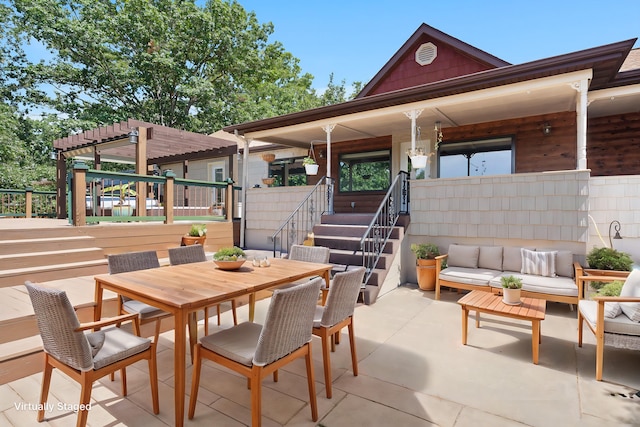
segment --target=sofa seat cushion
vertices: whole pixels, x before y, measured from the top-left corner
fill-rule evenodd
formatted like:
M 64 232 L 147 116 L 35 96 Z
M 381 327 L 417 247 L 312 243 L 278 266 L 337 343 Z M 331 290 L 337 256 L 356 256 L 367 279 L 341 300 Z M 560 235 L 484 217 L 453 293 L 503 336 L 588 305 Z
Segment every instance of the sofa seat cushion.
M 632 321 L 623 313 L 613 318 L 604 318 L 605 332 L 618 334 L 640 336 L 640 323 Z M 579 309 L 586 321 L 589 322 L 595 329 L 597 317 L 597 302 L 590 300 L 579 300 Z
M 501 281 L 501 277 L 513 275 L 522 279 L 523 285 L 522 289 L 525 291 L 563 296 L 578 297 L 578 289 L 573 279 L 566 277 L 553 277 L 553 278 L 542 276 L 523 274 L 511 271 L 506 271 L 491 280 L 490 285 L 493 288 L 502 288 Z
M 489 282 L 501 272 L 494 270 L 477 268 L 455 267 L 449 267 L 442 270 L 439 275 L 440 280 L 446 280 L 452 282 L 482 286 L 489 286 Z

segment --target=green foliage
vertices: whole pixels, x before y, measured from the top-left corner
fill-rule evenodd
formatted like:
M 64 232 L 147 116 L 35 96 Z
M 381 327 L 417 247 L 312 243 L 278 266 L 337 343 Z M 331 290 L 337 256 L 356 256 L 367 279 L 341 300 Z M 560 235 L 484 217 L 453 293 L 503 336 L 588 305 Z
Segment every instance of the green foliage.
M 207 231 L 206 226 L 205 224 L 193 224 L 190 229 L 188 235 L 194 237 L 199 237 L 206 236 Z
M 619 296 L 624 283 L 623 281 L 615 280 L 617 281 L 610 282 L 604 285 L 597 291 L 596 295 L 601 296 Z
M 586 259 L 590 268 L 605 270 L 627 271 L 631 271 L 632 267 L 633 261 L 628 254 L 616 250 L 612 248 L 598 248 L 594 247 L 587 255 Z
M 411 251 L 415 254 L 417 259 L 433 259 L 437 256 L 440 255 L 438 246 L 434 244 L 411 244 Z
M 317 163 L 316 162 L 313 158 L 309 157 L 305 157 L 302 162 L 303 166 L 309 165 L 313 165 Z
M 227 247 L 219 249 L 214 255 L 213 258 L 214 260 L 223 261 L 234 261 L 240 258 L 245 258 L 245 252 L 240 248 L 235 246 L 233 247 Z
M 503 288 L 512 289 L 521 289 L 522 287 L 522 279 L 511 275 L 509 276 L 502 276 L 501 279 L 501 284 Z

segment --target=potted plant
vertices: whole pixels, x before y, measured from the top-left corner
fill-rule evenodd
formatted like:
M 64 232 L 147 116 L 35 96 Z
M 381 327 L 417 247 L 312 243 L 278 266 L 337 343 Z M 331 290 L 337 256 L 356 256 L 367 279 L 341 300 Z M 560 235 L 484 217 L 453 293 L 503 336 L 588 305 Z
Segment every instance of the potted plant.
M 440 255 L 438 246 L 434 244 L 412 244 L 411 247 L 412 252 L 416 255 L 416 269 L 418 284 L 421 290 L 435 290 L 436 274 L 436 262 L 435 258 Z
M 207 230 L 205 224 L 192 224 L 190 229 L 186 236 L 182 236 L 181 246 L 186 246 L 190 245 L 199 244 L 203 246 L 206 240 L 206 236 Z
M 237 270 L 243 265 L 246 260 L 246 256 L 244 251 L 240 248 L 236 246 L 231 247 L 224 247 L 219 249 L 213 256 L 213 261 L 220 269 L 225 270 Z
M 501 276 L 501 282 L 503 289 L 503 303 L 510 305 L 517 305 L 521 304 L 521 299 L 522 279 L 512 275 L 508 276 Z
M 309 175 L 317 175 L 319 167 L 314 158 L 310 157 L 305 157 L 302 162 L 302 163 L 305 168 L 306 174 Z
M 136 191 L 132 189 L 130 183 L 124 183 L 104 188 L 103 190 L 103 194 L 110 194 L 117 195 L 119 199 L 118 203 L 112 205 L 112 216 L 129 216 L 133 215 L 133 207 L 128 202 L 128 197 L 136 197 L 137 193 Z
M 632 270 L 633 261 L 630 256 L 626 253 L 618 251 L 616 249 L 604 247 L 595 247 L 586 255 L 586 260 L 591 270 L 587 273 L 601 276 L 608 275 L 625 277 L 627 274 L 620 274 L 615 272 L 628 272 Z M 591 289 L 596 290 L 601 288 L 606 282 L 588 281 Z
M 415 148 L 417 149 L 407 151 L 407 155 L 411 158 L 411 165 L 413 169 L 418 169 L 425 168 L 427 164 L 428 155 L 423 148 Z

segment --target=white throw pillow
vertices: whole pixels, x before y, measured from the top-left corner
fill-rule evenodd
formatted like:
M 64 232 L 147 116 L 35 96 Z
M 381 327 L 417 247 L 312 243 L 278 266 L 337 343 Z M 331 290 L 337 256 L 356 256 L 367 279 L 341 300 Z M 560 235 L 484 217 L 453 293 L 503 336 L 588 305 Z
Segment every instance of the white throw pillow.
M 621 314 L 622 313 L 622 309 L 620 305 L 620 303 L 614 302 L 605 302 L 604 307 L 604 316 L 607 318 L 614 318 Z
M 621 290 L 620 295 L 622 297 L 640 297 L 640 270 L 633 270 L 626 279 Z M 620 304 L 622 311 L 629 319 L 636 322 L 640 322 L 640 303 L 621 302 Z
M 522 265 L 521 274 L 527 274 L 551 277 L 556 277 L 556 269 L 555 264 L 557 251 L 543 252 L 531 251 L 523 248 L 521 249 Z

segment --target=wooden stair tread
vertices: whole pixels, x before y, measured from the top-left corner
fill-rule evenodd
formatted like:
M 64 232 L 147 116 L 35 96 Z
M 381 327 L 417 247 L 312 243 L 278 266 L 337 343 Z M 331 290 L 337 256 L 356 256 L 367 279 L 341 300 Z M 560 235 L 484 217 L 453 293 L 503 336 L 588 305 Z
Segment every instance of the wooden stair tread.
M 81 248 L 58 250 L 51 251 L 33 252 L 29 252 L 28 254 L 22 253 L 16 253 L 4 255 L 0 255 L 0 260 L 13 259 L 28 257 L 32 257 L 51 256 L 60 254 L 64 254 L 85 253 L 90 251 L 95 252 L 100 252 L 98 253 L 103 254 L 102 248 L 96 247 L 85 247 Z
M 81 261 L 69 263 L 48 265 L 44 266 L 28 267 L 15 269 L 5 270 L 0 270 L 0 277 L 7 277 L 20 274 L 44 271 L 52 271 L 66 269 L 76 268 L 88 266 L 94 266 L 107 265 L 108 263 L 106 259 L 95 259 L 97 260 Z
M 95 240 L 95 238 L 91 236 L 83 235 L 76 236 L 56 237 L 33 238 L 27 239 L 0 240 L 0 245 L 8 245 L 22 243 L 36 243 L 49 242 L 64 241 L 89 240 Z

